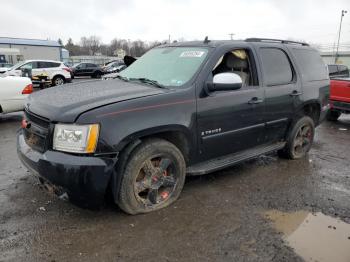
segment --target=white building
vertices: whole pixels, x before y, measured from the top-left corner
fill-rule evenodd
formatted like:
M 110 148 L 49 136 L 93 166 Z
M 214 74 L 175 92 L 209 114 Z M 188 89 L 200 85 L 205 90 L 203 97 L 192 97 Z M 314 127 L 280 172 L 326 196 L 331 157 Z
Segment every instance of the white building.
M 0 38 L 0 57 L 8 63 L 14 64 L 20 61 L 31 59 L 40 59 L 55 60 L 62 61 L 62 55 L 64 48 L 56 41 L 49 40 L 27 39 L 2 37 L 1 37 Z
M 350 51 L 339 51 L 338 54 L 337 64 L 342 64 L 348 66 L 350 69 Z M 320 52 L 321 56 L 326 64 L 335 64 L 335 53 L 333 52 Z

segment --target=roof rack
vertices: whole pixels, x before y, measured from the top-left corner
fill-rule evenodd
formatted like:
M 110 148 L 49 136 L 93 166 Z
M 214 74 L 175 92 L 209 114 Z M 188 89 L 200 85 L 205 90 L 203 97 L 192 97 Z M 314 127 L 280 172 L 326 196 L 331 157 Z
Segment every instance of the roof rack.
M 287 40 L 276 39 L 262 38 L 248 38 L 244 41 L 249 42 L 272 42 L 286 44 L 298 44 L 304 46 L 308 46 L 310 45 L 304 42 L 300 42 Z

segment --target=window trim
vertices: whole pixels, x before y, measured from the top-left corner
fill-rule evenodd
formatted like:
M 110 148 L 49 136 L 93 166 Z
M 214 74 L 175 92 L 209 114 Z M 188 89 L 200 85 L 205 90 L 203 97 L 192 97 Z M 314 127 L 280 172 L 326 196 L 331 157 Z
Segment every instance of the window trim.
M 259 58 L 261 62 L 261 71 L 263 79 L 264 84 L 266 87 L 283 86 L 287 85 L 294 84 L 297 82 L 297 74 L 295 68 L 289 55 L 284 49 L 278 47 L 266 46 L 259 48 Z M 286 83 L 270 84 L 266 84 L 266 81 L 264 71 L 263 60 L 261 54 L 261 49 L 276 49 L 282 51 L 286 56 L 292 71 L 292 79 L 290 82 Z

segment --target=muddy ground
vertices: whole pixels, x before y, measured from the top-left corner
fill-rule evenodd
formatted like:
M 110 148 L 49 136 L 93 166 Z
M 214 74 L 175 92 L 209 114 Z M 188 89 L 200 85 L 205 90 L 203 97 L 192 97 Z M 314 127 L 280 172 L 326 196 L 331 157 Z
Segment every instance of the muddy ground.
M 320 214 L 346 226 L 339 230 L 329 222 L 321 227 L 326 230 L 341 231 L 345 236 L 338 240 L 344 245 L 350 247 L 350 230 L 347 238 L 346 227 L 350 221 L 350 117 L 343 117 L 336 123 L 325 122 L 322 126 L 318 127 L 314 145 L 307 158 L 297 161 L 280 160 L 276 155 L 262 157 L 223 171 L 200 177 L 188 178 L 183 192 L 179 200 L 173 205 L 163 210 L 146 215 L 130 216 L 125 214 L 108 201 L 100 211 L 82 209 L 60 199 L 44 190 L 19 161 L 16 154 L 15 134 L 20 124 L 21 114 L 0 115 L 0 261 L 207 261 L 314 261 L 317 250 L 312 251 L 308 258 L 289 245 L 280 225 L 276 227 L 268 214 L 294 214 L 298 217 L 302 214 Z M 341 252 L 331 246 L 336 244 L 333 240 L 329 239 L 330 252 Z M 298 222 L 293 222 L 294 231 L 301 223 L 302 219 Z M 345 254 L 350 254 L 349 247 Z

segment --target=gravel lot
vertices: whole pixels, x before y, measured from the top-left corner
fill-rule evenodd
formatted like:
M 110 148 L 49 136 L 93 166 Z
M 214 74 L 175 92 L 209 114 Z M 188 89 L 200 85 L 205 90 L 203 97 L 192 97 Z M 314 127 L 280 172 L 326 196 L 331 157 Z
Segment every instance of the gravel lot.
M 15 134 L 20 125 L 21 113 L 0 115 L 0 261 L 262 261 L 350 261 L 350 201 L 350 117 L 344 116 L 336 123 L 325 122 L 317 129 L 315 143 L 307 158 L 297 161 L 280 160 L 276 155 L 262 157 L 223 171 L 200 177 L 189 177 L 179 200 L 173 205 L 158 212 L 145 215 L 131 216 L 124 214 L 114 205 L 108 202 L 98 211 L 82 209 L 58 198 L 44 189 L 38 182 L 22 165 L 16 155 Z M 296 233 L 301 228 L 311 229 L 300 238 Z M 322 239 L 329 244 L 319 246 L 313 238 Z

